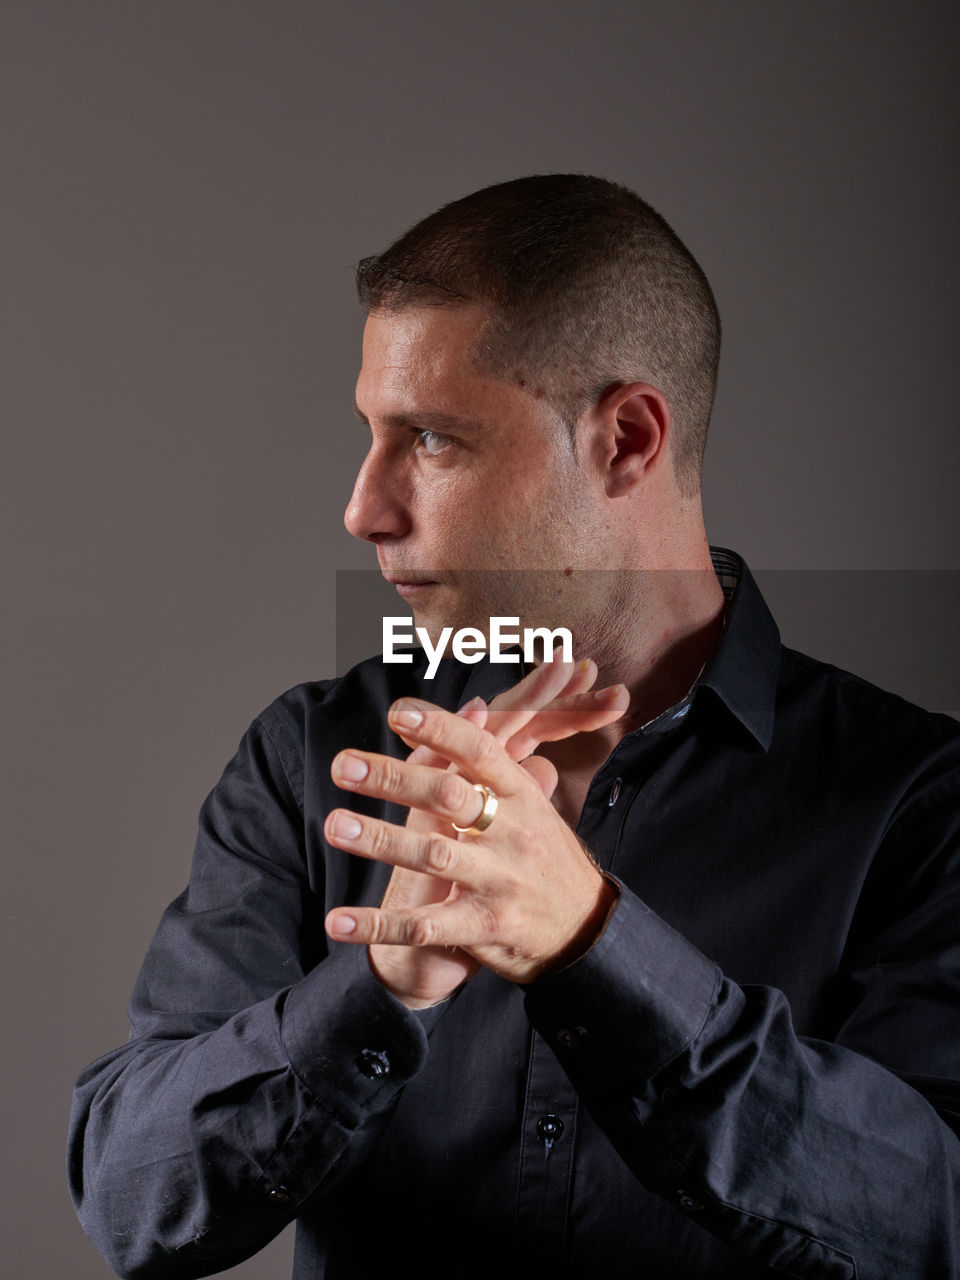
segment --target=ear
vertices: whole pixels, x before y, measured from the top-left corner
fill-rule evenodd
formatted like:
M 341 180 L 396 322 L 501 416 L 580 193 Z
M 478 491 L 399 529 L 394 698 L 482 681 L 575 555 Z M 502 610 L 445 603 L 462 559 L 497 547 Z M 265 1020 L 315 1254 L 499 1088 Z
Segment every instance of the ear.
M 599 430 L 596 438 L 601 451 L 604 470 L 604 484 L 609 497 L 624 497 L 647 477 L 653 467 L 664 464 L 670 425 L 670 408 L 662 392 L 647 382 L 613 386 L 605 391 L 596 405 Z

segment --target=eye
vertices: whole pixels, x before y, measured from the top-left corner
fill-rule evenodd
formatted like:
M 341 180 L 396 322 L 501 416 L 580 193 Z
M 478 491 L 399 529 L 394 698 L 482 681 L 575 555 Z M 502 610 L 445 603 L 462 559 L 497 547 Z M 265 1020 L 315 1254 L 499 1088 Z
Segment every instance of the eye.
M 450 443 L 449 437 L 432 430 L 422 430 L 417 433 L 417 441 L 423 452 L 429 456 L 435 456 L 444 450 Z

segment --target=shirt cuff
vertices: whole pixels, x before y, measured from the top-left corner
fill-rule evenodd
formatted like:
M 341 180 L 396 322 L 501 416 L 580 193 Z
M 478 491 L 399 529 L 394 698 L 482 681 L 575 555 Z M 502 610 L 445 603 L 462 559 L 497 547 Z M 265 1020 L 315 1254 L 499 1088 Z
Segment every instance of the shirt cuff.
M 529 1020 L 554 1048 L 562 1062 L 573 1053 L 580 1068 L 587 1069 L 591 1058 L 607 1073 L 619 1063 L 625 1076 L 649 1078 L 688 1048 L 700 1033 L 716 1001 L 722 981 L 722 971 L 621 883 L 617 881 L 620 896 L 606 926 L 590 950 L 568 967 L 538 979 L 526 987 L 525 1002 Z
M 451 994 L 442 1000 L 432 1005 L 410 1011 L 416 1016 L 417 1020 L 428 1036 L 442 1017 L 453 1004 L 467 982 L 460 984 Z
M 427 1031 L 434 1025 L 419 1018 L 384 988 L 370 970 L 365 946 L 335 943 L 330 955 L 288 991 L 282 1009 L 280 1035 L 292 1069 L 325 1108 L 351 1128 L 391 1104 L 398 1090 L 424 1067 L 427 1057 Z M 437 1017 L 442 1005 L 423 1011 Z

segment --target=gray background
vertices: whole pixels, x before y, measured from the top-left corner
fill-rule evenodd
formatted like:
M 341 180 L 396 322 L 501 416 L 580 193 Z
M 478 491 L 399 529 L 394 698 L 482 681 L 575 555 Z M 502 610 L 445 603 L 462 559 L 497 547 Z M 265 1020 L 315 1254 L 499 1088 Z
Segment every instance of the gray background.
M 746 554 L 783 617 L 785 639 L 928 703 L 960 710 L 952 649 L 957 593 L 955 370 L 957 273 L 956 18 L 949 3 L 524 3 L 309 3 L 289 0 L 5 0 L 0 8 L 0 255 L 0 406 L 4 539 L 6 1083 L 4 1268 L 11 1277 L 101 1280 L 109 1273 L 77 1227 L 63 1187 L 63 1145 L 70 1084 L 81 1065 L 125 1039 L 125 999 L 162 906 L 181 889 L 188 870 L 196 810 L 252 717 L 284 687 L 334 670 L 334 571 L 372 563 L 341 529 L 341 512 L 364 442 L 350 412 L 360 329 L 350 266 L 439 204 L 489 182 L 537 171 L 585 169 L 631 184 L 665 213 L 711 276 L 725 321 L 725 355 L 705 479 L 709 536 Z M 289 1237 L 235 1273 L 264 1279 L 289 1274 Z

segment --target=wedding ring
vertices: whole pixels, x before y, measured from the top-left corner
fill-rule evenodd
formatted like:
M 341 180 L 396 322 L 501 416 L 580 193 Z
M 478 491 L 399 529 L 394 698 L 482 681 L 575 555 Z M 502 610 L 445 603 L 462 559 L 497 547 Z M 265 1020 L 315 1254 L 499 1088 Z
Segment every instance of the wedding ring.
M 457 832 L 468 834 L 479 834 L 489 828 L 496 814 L 498 806 L 498 798 L 492 790 L 483 784 L 473 783 L 473 788 L 484 796 L 483 808 L 475 821 L 472 825 L 465 827 L 460 826 L 455 823 L 451 824 Z

